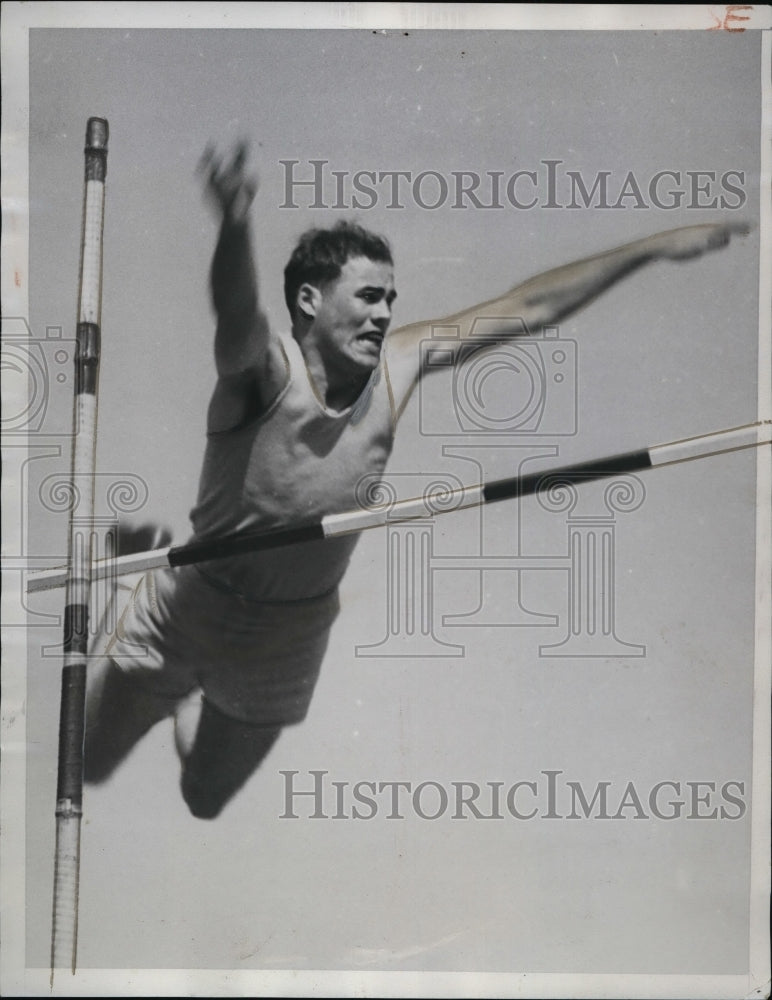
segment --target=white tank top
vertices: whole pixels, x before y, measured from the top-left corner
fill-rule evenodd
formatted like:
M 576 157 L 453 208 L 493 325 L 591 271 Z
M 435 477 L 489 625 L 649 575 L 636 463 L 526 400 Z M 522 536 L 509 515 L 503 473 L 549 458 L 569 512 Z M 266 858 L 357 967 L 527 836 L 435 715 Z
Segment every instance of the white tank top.
M 197 502 L 190 515 L 196 538 L 214 537 L 238 531 L 266 531 L 318 522 L 324 515 L 357 508 L 356 488 L 363 476 L 382 472 L 392 448 L 395 423 L 394 407 L 383 356 L 357 401 L 348 409 L 338 412 L 327 409 L 315 390 L 298 343 L 291 335 L 283 335 L 280 340 L 288 366 L 288 383 L 266 413 L 239 428 L 208 434 Z M 268 601 L 303 599 L 329 592 L 341 581 L 358 536 L 353 535 L 208 562 L 199 568 L 208 579 L 249 599 Z

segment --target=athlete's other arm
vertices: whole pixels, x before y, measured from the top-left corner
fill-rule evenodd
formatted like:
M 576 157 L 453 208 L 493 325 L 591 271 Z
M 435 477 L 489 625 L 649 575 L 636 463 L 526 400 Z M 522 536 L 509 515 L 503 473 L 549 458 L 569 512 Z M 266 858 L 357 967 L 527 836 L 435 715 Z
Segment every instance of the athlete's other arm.
M 217 321 L 214 349 L 217 379 L 208 414 L 208 431 L 227 430 L 260 413 L 279 389 L 272 384 L 279 378 L 275 362 L 275 346 L 267 320 L 260 306 L 257 278 L 250 229 L 250 208 L 257 189 L 256 179 L 245 173 L 246 145 L 239 144 L 230 160 L 223 160 L 211 146 L 204 152 L 200 168 L 205 177 L 206 191 L 219 217 L 220 229 L 210 272 L 211 295 Z
M 587 304 L 620 280 L 646 264 L 659 260 L 680 260 L 693 258 L 728 244 L 733 233 L 746 235 L 749 229 L 742 223 L 700 225 L 663 232 L 597 255 L 546 272 L 530 279 L 501 296 L 442 319 L 418 322 L 394 331 L 387 339 L 390 377 L 400 411 L 417 380 L 432 368 L 423 368 L 419 353 L 419 342 L 432 336 L 432 329 L 437 326 L 457 327 L 461 339 L 469 338 L 476 320 L 484 318 L 486 343 L 497 337 L 503 341 L 525 333 L 536 334 L 544 327 L 557 323 Z M 459 341 L 449 340 L 441 345 L 450 349 Z M 497 328 L 495 320 L 501 318 L 501 325 Z

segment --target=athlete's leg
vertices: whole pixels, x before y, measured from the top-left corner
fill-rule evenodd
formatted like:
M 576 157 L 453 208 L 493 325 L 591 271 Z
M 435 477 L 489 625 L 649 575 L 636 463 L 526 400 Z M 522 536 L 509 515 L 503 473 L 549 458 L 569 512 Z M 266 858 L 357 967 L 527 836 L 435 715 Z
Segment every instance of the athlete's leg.
M 281 732 L 281 726 L 271 726 L 243 723 L 224 714 L 203 697 L 197 726 L 192 746 L 186 748 L 184 737 L 177 739 L 177 747 L 182 759 L 181 787 L 183 796 L 192 814 L 198 818 L 213 819 L 254 772 L 268 753 Z
M 177 692 L 157 693 L 134 672 L 120 670 L 110 655 L 102 655 L 116 639 L 114 620 L 117 615 L 131 628 L 135 596 L 146 591 L 136 585 L 136 578 L 128 582 L 119 581 L 112 603 L 91 643 L 91 653 L 96 655 L 88 660 L 85 732 L 85 780 L 95 783 L 106 779 L 145 733 L 160 720 L 173 714 L 179 698 Z M 171 544 L 170 530 L 157 525 L 147 524 L 137 527 L 123 523 L 118 526 L 117 553 L 125 555 Z M 133 636 L 123 654 L 137 650 L 137 641 L 153 643 L 156 634 L 141 628 L 138 636 Z M 142 587 L 146 589 L 147 580 L 142 580 Z
M 87 669 L 87 688 L 84 759 L 85 767 L 84 776 L 86 781 L 96 783 L 105 780 L 145 733 L 160 720 L 174 713 L 179 697 L 155 694 L 139 681 L 135 675 L 121 671 L 110 657 L 89 661 Z

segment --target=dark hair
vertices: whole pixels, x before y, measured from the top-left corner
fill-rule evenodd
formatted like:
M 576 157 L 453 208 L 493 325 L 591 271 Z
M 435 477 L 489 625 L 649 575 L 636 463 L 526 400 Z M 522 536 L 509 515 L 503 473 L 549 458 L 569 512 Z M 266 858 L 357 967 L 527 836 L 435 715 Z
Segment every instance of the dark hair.
M 350 258 L 363 257 L 379 262 L 393 264 L 391 250 L 386 240 L 355 223 L 341 220 L 331 229 L 310 229 L 302 235 L 285 268 L 284 275 L 284 288 L 285 300 L 290 313 L 294 317 L 297 293 L 302 284 L 306 282 L 317 285 L 335 280 L 340 276 L 342 268 Z

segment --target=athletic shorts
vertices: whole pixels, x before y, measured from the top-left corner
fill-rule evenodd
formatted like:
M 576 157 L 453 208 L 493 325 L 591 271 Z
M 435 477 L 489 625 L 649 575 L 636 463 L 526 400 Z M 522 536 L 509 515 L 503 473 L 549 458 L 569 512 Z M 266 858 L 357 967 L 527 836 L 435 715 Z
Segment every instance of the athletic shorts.
M 117 624 L 115 634 L 105 651 L 122 671 L 132 675 L 144 687 L 167 698 L 181 698 L 199 686 L 205 698 L 227 716 L 252 724 L 280 726 L 301 722 L 307 714 L 332 625 L 340 610 L 337 590 L 319 597 L 283 602 L 252 601 L 211 584 L 195 567 L 151 571 L 141 578 Z

